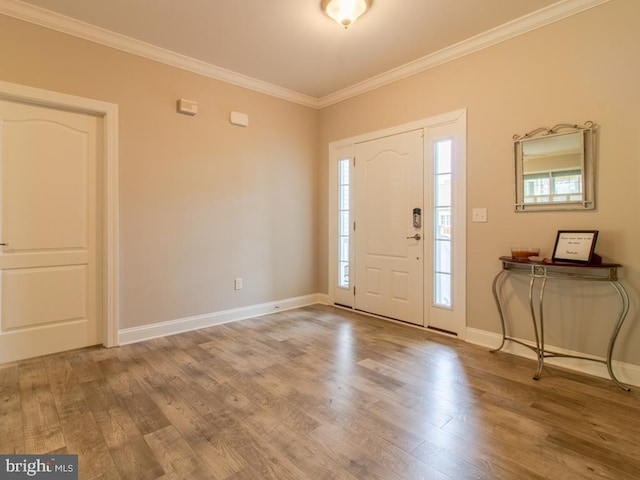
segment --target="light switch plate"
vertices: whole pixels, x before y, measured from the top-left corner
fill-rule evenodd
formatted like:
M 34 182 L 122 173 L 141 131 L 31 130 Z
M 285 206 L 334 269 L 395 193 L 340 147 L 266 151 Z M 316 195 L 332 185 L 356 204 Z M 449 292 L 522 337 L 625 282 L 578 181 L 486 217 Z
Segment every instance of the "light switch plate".
M 472 213 L 472 222 L 477 223 L 486 223 L 487 221 L 487 209 L 485 208 L 473 208 Z

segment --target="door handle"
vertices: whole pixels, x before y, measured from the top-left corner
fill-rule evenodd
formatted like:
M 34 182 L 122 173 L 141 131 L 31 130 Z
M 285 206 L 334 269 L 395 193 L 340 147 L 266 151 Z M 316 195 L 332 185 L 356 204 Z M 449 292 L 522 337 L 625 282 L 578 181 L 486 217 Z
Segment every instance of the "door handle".
M 420 233 L 416 233 L 416 234 L 412 236 L 406 237 L 408 239 L 412 239 L 419 240 L 421 239 L 421 235 Z

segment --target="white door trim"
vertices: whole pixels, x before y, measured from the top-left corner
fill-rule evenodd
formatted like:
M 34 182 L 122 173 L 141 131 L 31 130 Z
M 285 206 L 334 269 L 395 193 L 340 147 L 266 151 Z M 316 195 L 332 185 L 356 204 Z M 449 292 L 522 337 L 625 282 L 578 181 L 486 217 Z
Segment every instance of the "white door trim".
M 118 259 L 119 255 L 118 234 L 118 105 L 110 103 L 12 83 L 0 81 L 0 98 L 8 100 L 26 102 L 47 107 L 53 107 L 102 117 L 103 137 L 104 186 L 103 211 L 103 305 L 102 317 L 104 329 L 103 334 L 103 346 L 108 347 L 118 346 L 119 303 L 118 298 Z
M 436 126 L 460 121 L 464 125 L 462 135 L 460 166 L 461 170 L 457 179 L 462 187 L 458 201 L 457 217 L 458 225 L 458 243 L 460 255 L 456 260 L 458 277 L 462 283 L 459 291 L 461 299 L 457 309 L 457 323 L 463 327 L 458 331 L 458 338 L 464 339 L 466 322 L 466 114 L 466 109 L 461 109 L 408 123 L 335 141 L 329 143 L 329 202 L 328 222 L 328 302 L 333 305 L 336 301 L 337 277 L 337 199 L 338 192 L 337 181 L 337 163 L 340 158 L 353 157 L 354 144 L 418 129 L 426 129 Z M 346 300 L 338 303 L 353 307 Z M 425 275 L 429 273 L 425 267 Z

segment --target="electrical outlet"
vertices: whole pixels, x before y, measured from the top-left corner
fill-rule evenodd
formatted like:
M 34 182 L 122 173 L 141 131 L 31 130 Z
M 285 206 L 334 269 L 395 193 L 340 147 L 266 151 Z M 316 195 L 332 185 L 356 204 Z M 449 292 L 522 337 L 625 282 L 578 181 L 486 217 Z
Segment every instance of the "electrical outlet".
M 234 289 L 237 290 L 241 290 L 243 287 L 243 283 L 242 278 L 236 278 L 234 282 Z

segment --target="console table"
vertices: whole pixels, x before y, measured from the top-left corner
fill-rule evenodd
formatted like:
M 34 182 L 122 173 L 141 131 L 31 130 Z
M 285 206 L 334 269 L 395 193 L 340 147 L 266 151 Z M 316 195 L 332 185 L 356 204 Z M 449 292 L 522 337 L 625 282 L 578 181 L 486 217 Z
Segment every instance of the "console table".
M 503 267 L 493 280 L 492 289 L 502 325 L 502 342 L 500 346 L 491 352 L 501 351 L 507 340 L 520 344 L 534 351 L 537 357 L 537 369 L 533 379 L 538 380 L 541 376 L 545 358 L 554 357 L 568 357 L 605 363 L 610 377 L 619 387 L 628 391 L 631 389 L 617 379 L 611 367 L 612 356 L 617 337 L 629 310 L 629 298 L 628 294 L 618 279 L 618 269 L 623 265 L 606 263 L 598 264 L 580 264 L 551 262 L 547 261 L 536 262 L 525 259 L 516 259 L 509 256 L 499 257 Z M 553 352 L 545 350 L 544 329 L 543 302 L 546 282 L 550 279 L 608 282 L 618 294 L 621 304 L 616 323 L 610 337 L 605 360 Z M 508 276 L 513 274 L 529 276 L 529 305 L 535 336 L 535 347 L 527 344 L 517 339 L 507 336 L 505 318 L 501 300 L 498 290 L 499 283 Z M 535 303 L 533 292 L 535 283 L 537 279 L 541 280 L 539 297 Z

